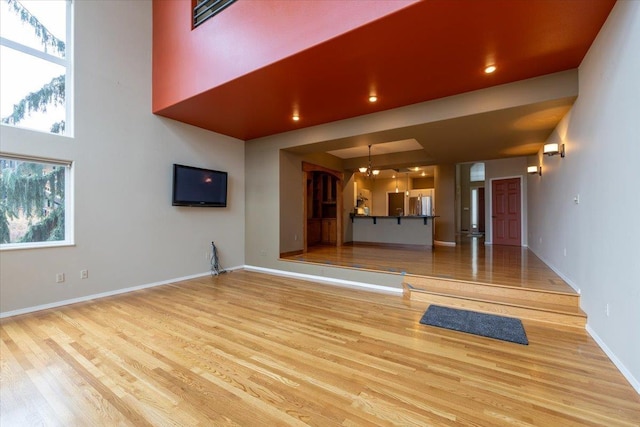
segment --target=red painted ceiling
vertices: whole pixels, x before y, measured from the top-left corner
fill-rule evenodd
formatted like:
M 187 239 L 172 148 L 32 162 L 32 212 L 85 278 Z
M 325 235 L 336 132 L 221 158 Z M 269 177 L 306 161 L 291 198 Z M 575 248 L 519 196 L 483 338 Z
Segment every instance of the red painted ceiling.
M 248 140 L 295 129 L 329 122 L 574 68 L 578 66 L 615 3 L 615 0 L 570 1 L 565 0 L 430 0 L 416 3 L 314 45 L 213 87 L 203 88 L 196 94 L 160 106 L 157 101 L 166 89 L 156 77 L 162 65 L 154 58 L 154 113 L 244 140 Z M 168 41 L 156 37 L 156 8 L 154 4 L 154 57 L 161 48 L 166 50 Z M 215 25 L 215 21 L 237 6 L 233 5 L 203 25 Z M 498 70 L 489 76 L 482 71 L 488 64 L 495 64 Z M 367 97 L 374 92 L 379 102 L 369 103 Z M 297 111 L 302 119 L 295 123 L 291 118 Z

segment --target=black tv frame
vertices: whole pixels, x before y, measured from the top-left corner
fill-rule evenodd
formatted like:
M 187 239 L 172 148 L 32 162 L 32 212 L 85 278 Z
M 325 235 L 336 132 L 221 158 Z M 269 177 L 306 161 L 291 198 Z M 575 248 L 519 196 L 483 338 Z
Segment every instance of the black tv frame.
M 227 207 L 228 191 L 228 172 L 178 164 L 173 164 L 172 206 L 203 207 Z M 217 185 L 218 192 L 221 192 L 221 197 L 205 197 L 206 193 L 204 185 L 200 188 L 192 188 L 198 183 L 191 176 L 191 181 L 187 182 L 188 178 L 179 172 L 184 172 L 191 173 L 195 172 L 200 174 L 204 179 L 211 178 L 213 183 Z M 192 190 L 192 197 L 186 197 L 187 185 L 191 185 Z M 201 197 L 195 197 L 199 193 Z

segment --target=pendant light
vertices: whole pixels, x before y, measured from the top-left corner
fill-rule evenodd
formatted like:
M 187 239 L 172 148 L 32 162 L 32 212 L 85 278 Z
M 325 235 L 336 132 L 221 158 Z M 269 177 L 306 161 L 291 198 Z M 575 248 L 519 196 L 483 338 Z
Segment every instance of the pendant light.
M 377 176 L 380 172 L 380 171 L 376 169 L 372 169 L 371 162 L 371 145 L 368 145 L 368 166 L 366 167 L 361 167 L 360 166 L 359 171 L 364 174 L 369 178 Z
M 409 174 L 407 171 L 406 175 L 407 181 L 406 190 L 406 194 L 405 192 L 406 197 L 409 197 Z

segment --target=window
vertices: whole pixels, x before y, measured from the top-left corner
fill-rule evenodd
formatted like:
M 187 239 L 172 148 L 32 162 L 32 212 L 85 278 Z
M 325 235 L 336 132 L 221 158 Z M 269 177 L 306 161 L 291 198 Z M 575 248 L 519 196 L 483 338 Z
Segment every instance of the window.
M 15 126 L 52 133 L 71 135 L 71 59 L 69 42 L 71 38 L 71 2 L 67 0 L 49 0 L 45 1 L 31 0 L 5 0 L 0 2 L 0 55 L 3 59 L 0 63 L 0 91 L 2 95 L 0 102 L 0 120 L 2 124 Z
M 485 179 L 485 167 L 484 163 L 475 163 L 471 166 L 470 171 L 470 181 L 473 182 L 484 181 Z
M 3 154 L 0 159 L 0 249 L 6 249 L 65 245 L 72 244 L 72 223 L 70 219 L 72 210 L 71 195 L 71 163 L 62 161 L 16 157 Z
M 195 6 L 193 9 L 193 26 L 194 28 L 198 26 L 210 18 L 211 18 L 217 14 L 236 1 L 237 0 L 196 0 Z

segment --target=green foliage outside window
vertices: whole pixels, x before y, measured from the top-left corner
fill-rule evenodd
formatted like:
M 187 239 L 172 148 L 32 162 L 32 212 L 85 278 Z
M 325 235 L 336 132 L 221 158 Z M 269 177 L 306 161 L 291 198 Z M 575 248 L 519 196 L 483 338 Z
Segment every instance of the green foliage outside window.
M 65 183 L 66 167 L 32 162 L 1 159 L 0 164 L 1 169 L 0 186 L 0 243 L 22 243 L 52 241 L 60 241 L 65 239 L 65 200 Z M 19 231 L 21 223 L 27 229 L 23 233 Z

